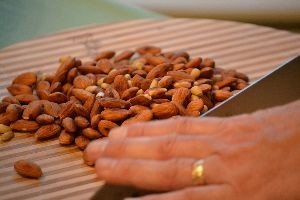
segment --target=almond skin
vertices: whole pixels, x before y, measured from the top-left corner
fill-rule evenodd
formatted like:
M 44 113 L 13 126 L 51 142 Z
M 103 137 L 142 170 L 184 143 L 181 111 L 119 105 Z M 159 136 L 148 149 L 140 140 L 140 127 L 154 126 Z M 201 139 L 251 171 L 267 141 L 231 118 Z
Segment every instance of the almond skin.
M 64 130 L 62 131 L 61 132 L 59 138 L 59 143 L 62 145 L 69 145 L 74 143 L 75 137 L 74 133 L 70 133 L 65 130 Z
M 52 116 L 56 118 L 57 118 L 60 111 L 62 109 L 59 104 L 58 104 L 54 102 L 46 101 L 44 101 L 42 102 L 43 106 L 44 113 Z
M 89 121 L 85 118 L 81 116 L 76 116 L 78 117 L 75 117 L 74 121 L 77 127 L 82 128 L 82 129 L 86 128 L 90 125 Z
M 109 134 L 110 130 L 116 127 L 117 127 L 119 126 L 115 123 L 111 121 L 105 120 L 101 120 L 98 125 L 98 130 L 99 130 L 101 134 L 107 137 Z
M 10 126 L 13 130 L 25 132 L 30 132 L 35 131 L 40 128 L 38 123 L 34 121 L 22 120 L 17 120 L 17 121 L 11 124 Z
M 126 101 L 119 99 L 118 99 L 107 97 L 103 98 L 102 97 L 99 101 L 101 106 L 105 107 L 106 108 L 128 108 L 130 105 L 131 104 Z
M 101 112 L 101 117 L 106 120 L 113 121 L 113 122 L 122 121 L 126 119 L 131 113 L 132 112 L 124 109 L 107 109 Z
M 25 72 L 27 73 L 23 73 L 19 75 L 13 80 L 13 84 L 21 84 L 29 86 L 33 86 L 37 81 L 37 77 L 36 73 L 30 72 Z
M 190 98 L 191 94 L 190 90 L 186 88 L 179 88 L 175 90 L 173 95 L 172 97 L 172 101 L 177 102 L 177 103 L 182 105 L 186 105 Z
M 28 94 L 32 94 L 32 88 L 26 85 L 22 84 L 13 84 L 8 87 L 7 88 L 7 89 L 10 93 L 11 94 L 15 96 L 15 95 Z
M 43 174 L 42 170 L 41 170 L 40 166 L 30 161 L 26 160 L 20 160 L 14 163 L 14 168 L 17 173 L 22 176 L 28 178 L 32 178 L 36 179 L 40 178 Z
M 62 120 L 62 125 L 67 132 L 72 133 L 76 132 L 77 131 L 77 127 L 73 119 L 69 117 L 65 118 Z
M 36 119 L 37 122 L 42 125 L 45 125 L 54 123 L 54 117 L 50 115 L 44 114 L 40 114 L 42 115 L 39 115 Z
M 155 118 L 160 119 L 164 119 L 169 118 L 178 114 L 178 111 L 176 106 L 172 103 L 167 102 L 167 103 L 158 104 L 152 108 L 152 111 Z
M 30 119 L 34 120 L 42 111 L 42 102 L 40 101 L 34 101 L 32 102 L 27 106 L 23 112 L 23 116 L 22 114 L 23 119 L 28 119 L 26 120 Z
M 101 135 L 97 130 L 90 128 L 86 128 L 82 130 L 82 135 L 83 135 L 88 138 L 91 139 L 97 139 L 101 137 Z
M 41 140 L 48 139 L 54 137 L 60 133 L 61 129 L 61 127 L 59 125 L 55 124 L 51 124 L 49 125 L 45 125 L 41 127 L 36 131 L 35 136 L 37 140 Z
M 30 94 L 19 94 L 21 95 L 17 95 L 15 96 L 18 101 L 22 104 L 28 104 L 33 101 L 38 100 L 38 97 L 34 95 Z
M 86 148 L 90 141 L 88 138 L 82 135 L 78 136 L 75 138 L 75 143 L 78 147 L 79 149 L 84 150 Z

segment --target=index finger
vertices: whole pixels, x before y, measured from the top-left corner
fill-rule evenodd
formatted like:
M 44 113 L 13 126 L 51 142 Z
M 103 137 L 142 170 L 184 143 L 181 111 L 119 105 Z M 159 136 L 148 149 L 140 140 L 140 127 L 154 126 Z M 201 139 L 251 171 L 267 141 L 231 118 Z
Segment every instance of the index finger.
M 109 139 L 114 139 L 126 137 L 147 136 L 157 136 L 177 133 L 184 134 L 214 134 L 219 132 L 223 129 L 223 125 L 228 119 L 215 118 L 209 117 L 211 118 L 205 118 L 183 117 L 179 117 L 177 118 L 170 118 L 172 119 L 154 121 L 135 124 L 132 125 L 119 127 L 111 130 L 109 134 Z

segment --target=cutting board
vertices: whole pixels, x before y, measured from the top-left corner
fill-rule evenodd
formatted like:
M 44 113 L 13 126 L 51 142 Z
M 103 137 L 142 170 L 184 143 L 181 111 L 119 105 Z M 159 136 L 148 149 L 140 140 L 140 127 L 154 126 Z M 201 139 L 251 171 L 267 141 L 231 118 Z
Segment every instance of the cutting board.
M 22 72 L 30 71 L 53 72 L 58 66 L 58 58 L 63 55 L 75 56 L 87 61 L 99 51 L 111 49 L 118 51 L 129 49 L 134 49 L 139 46 L 148 44 L 160 46 L 164 51 L 185 50 L 193 56 L 209 57 L 214 58 L 218 67 L 236 69 L 248 75 L 252 81 L 264 75 L 284 61 L 300 53 L 300 35 L 281 30 L 249 24 L 235 22 L 204 19 L 199 20 L 185 19 L 169 19 L 167 20 L 141 20 L 102 25 L 95 25 L 66 31 L 28 41 L 22 42 L 0 50 L 0 97 L 7 95 L 5 87 L 9 85 L 13 77 Z M 82 160 L 82 152 L 74 146 L 66 147 L 61 147 L 56 139 L 43 142 L 36 142 L 32 136 L 27 134 L 17 134 L 15 138 L 9 142 L 0 143 L 0 200 L 53 199 L 89 199 L 97 189 L 103 185 L 103 181 L 97 180 L 94 169 L 85 165 Z M 14 173 L 13 163 L 21 159 L 29 159 L 39 164 L 44 172 L 44 176 L 39 180 L 32 180 L 23 178 Z

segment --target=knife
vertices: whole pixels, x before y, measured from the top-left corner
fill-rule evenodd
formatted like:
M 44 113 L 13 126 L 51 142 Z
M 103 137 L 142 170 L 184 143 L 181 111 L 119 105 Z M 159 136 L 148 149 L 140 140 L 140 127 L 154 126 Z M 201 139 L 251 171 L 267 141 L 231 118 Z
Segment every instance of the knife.
M 296 100 L 300 99 L 300 56 L 297 56 L 282 64 L 271 72 L 250 85 L 230 98 L 203 114 L 201 117 L 224 117 L 253 112 L 257 110 L 285 104 Z M 112 185 L 106 184 L 100 188 L 91 199 L 94 200 L 121 200 L 127 197 L 136 197 L 159 192 L 153 191 L 143 190 L 133 187 Z

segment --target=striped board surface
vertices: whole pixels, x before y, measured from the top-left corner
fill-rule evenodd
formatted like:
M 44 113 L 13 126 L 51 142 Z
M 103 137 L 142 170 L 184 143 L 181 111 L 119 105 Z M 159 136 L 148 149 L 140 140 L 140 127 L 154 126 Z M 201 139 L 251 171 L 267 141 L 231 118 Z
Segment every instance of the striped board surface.
M 63 55 L 75 56 L 87 61 L 93 57 L 96 53 L 102 50 L 112 50 L 119 51 L 127 49 L 134 49 L 139 46 L 151 44 L 162 47 L 164 51 L 185 50 L 193 56 L 209 57 L 215 59 L 217 67 L 236 69 L 248 75 L 252 81 L 264 75 L 281 63 L 290 58 L 300 54 L 300 35 L 276 29 L 249 24 L 234 22 L 203 19 L 199 20 L 183 19 L 168 19 L 166 20 L 141 20 L 102 25 L 96 25 L 62 32 L 16 44 L 0 50 L 0 97 L 7 95 L 6 88 L 17 74 L 28 71 L 52 72 L 58 67 L 58 58 Z M 88 199 L 103 184 L 102 180 L 97 180 L 94 169 L 85 165 L 82 160 L 82 153 L 75 146 L 61 147 L 56 139 L 43 142 L 36 142 L 32 136 L 27 134 L 18 134 L 12 141 L 0 144 L 0 200 L 53 199 Z M 15 173 L 13 167 L 14 162 L 21 159 L 29 159 L 39 164 L 44 172 L 44 176 L 39 180 L 23 179 Z

